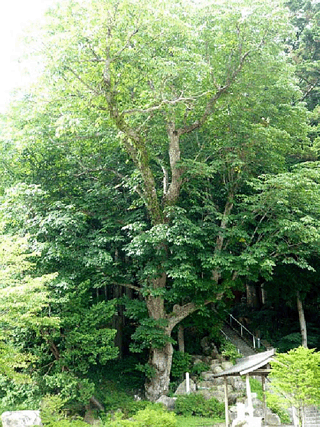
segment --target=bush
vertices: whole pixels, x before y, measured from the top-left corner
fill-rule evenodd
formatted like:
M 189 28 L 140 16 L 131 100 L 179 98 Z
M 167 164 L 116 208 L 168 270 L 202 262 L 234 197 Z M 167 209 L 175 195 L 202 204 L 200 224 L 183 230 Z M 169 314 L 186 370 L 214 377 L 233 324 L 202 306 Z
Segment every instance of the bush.
M 273 412 L 279 416 L 282 424 L 290 424 L 290 418 L 286 410 L 284 409 L 279 400 L 279 396 L 275 395 L 277 394 L 266 393 L 266 402 L 269 409 Z M 262 401 L 263 401 L 263 391 L 261 383 L 256 379 L 254 378 L 250 378 L 250 382 L 251 392 L 256 393 L 257 393 L 257 398 Z
M 236 347 L 229 341 L 226 341 L 222 346 L 220 350 L 222 355 L 233 363 L 235 363 L 237 359 L 242 357 L 242 354 L 238 353 L 238 351 Z
M 184 353 L 179 351 L 175 351 L 173 354 L 172 367 L 171 371 L 171 375 L 173 379 L 179 379 L 183 377 L 185 373 L 189 371 L 191 362 L 191 357 L 189 353 Z
M 217 399 L 213 398 L 206 400 L 203 395 L 199 394 L 190 394 L 188 395 L 178 396 L 176 401 L 175 408 L 175 412 L 180 415 L 186 416 L 195 415 L 193 416 L 214 417 L 223 417 L 224 413 L 224 404 L 219 402 Z
M 137 411 L 145 409 L 153 403 L 146 401 L 136 401 L 130 396 L 124 392 L 120 391 L 113 391 L 105 397 L 104 404 L 106 412 L 115 412 L 120 410 L 126 419 L 134 415 Z
M 200 362 L 192 366 L 191 373 L 193 375 L 199 375 L 203 372 L 205 372 L 209 370 L 210 368 L 211 367 L 207 364 L 203 362 Z
M 262 385 L 260 381 L 254 378 L 250 377 L 249 379 L 251 391 L 252 393 L 256 393 L 259 400 L 263 401 L 263 392 Z
M 155 427 L 153 426 L 162 427 L 176 427 L 177 422 L 175 414 L 171 412 L 167 412 L 162 406 L 153 405 L 143 410 L 138 411 L 130 420 L 121 419 L 122 414 L 117 414 L 115 420 L 108 421 L 104 425 L 104 427 Z
M 87 427 L 87 423 L 78 418 L 71 419 L 67 419 L 66 412 L 63 408 L 65 403 L 62 398 L 58 395 L 48 395 L 42 400 L 41 415 L 41 419 L 43 426 L 48 427 Z
M 284 424 L 290 424 L 291 422 L 290 418 L 286 409 L 282 406 L 278 396 L 276 394 L 266 393 L 266 399 L 267 405 L 271 411 L 277 414 L 280 418 L 281 423 Z

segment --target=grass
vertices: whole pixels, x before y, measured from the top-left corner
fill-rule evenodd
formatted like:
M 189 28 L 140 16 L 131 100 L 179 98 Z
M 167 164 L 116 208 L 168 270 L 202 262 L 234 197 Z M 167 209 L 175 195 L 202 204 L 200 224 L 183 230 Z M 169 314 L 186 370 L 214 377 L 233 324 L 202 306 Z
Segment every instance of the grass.
M 202 417 L 191 416 L 187 417 L 181 416 L 177 416 L 177 427 L 214 427 L 215 425 L 224 421 L 223 419 L 218 419 Z

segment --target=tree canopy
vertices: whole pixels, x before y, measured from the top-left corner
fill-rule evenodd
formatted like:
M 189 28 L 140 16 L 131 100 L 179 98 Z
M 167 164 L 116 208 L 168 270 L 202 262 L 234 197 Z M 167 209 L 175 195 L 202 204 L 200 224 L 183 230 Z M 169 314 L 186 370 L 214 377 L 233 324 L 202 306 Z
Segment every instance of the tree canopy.
M 127 317 L 135 320 L 131 348 L 135 351 L 148 350 L 146 392 L 151 401 L 168 392 L 174 328 L 188 316 L 213 304 L 223 307 L 225 299 L 246 280 L 272 279 L 276 266 L 293 264 L 301 269 L 313 270 L 311 258 L 319 254 L 319 170 L 308 112 L 290 53 L 295 34 L 288 8 L 276 1 L 202 3 L 186 0 L 177 2 L 73 0 L 60 4 L 48 12 L 46 22 L 28 42 L 31 56 L 38 55 L 42 65 L 41 77 L 28 93 L 13 101 L 2 123 L 2 220 L 5 233 L 29 235 L 29 245 L 40 254 L 34 262 L 39 275 L 58 273 L 57 277 L 46 285 L 53 315 L 60 318 L 62 329 L 52 329 L 45 337 L 58 372 L 68 368 L 78 379 L 84 378 L 91 365 L 104 362 L 118 354 L 112 343 L 112 324 L 121 333 L 120 319 L 110 322 L 115 306 L 126 302 Z

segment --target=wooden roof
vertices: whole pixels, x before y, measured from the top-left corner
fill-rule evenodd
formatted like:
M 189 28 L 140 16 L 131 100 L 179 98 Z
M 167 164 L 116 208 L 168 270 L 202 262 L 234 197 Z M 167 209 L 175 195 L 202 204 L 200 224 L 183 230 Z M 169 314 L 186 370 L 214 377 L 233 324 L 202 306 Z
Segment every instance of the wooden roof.
M 240 376 L 248 374 L 255 375 L 266 375 L 271 372 L 268 366 L 267 366 L 273 358 L 275 354 L 275 348 L 267 351 L 255 354 L 244 358 L 238 359 L 237 363 L 232 367 L 220 373 L 214 374 L 214 377 L 235 376 Z

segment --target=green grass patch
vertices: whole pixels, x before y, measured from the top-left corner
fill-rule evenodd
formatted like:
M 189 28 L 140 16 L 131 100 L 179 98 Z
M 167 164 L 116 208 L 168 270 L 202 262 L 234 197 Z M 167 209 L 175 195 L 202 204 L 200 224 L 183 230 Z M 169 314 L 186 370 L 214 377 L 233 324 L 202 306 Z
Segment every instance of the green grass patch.
M 191 416 L 177 416 L 177 427 L 205 427 L 209 426 L 212 427 L 219 423 L 221 423 L 225 420 L 218 418 L 199 417 Z

